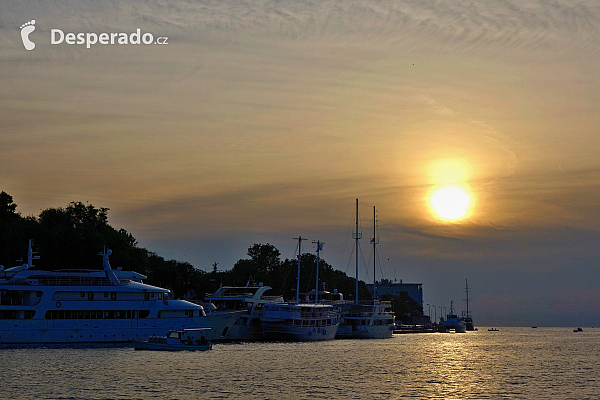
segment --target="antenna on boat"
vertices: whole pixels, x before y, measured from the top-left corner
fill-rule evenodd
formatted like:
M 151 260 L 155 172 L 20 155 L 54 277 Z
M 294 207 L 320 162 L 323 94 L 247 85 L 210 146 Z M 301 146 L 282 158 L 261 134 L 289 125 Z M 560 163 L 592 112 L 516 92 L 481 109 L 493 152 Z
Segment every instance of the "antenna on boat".
M 376 296 L 376 246 L 379 242 L 379 239 L 377 238 L 376 231 L 376 208 L 377 207 L 373 206 L 373 237 L 371 241 L 373 245 L 373 253 L 374 267 L 373 286 L 373 300 L 375 301 L 377 297 Z
M 38 254 L 32 250 L 33 239 L 29 239 L 28 256 L 28 260 L 27 265 L 28 263 L 28 268 L 32 268 L 34 267 L 33 262 L 34 260 L 38 260 L 41 258 L 38 256 L 34 254 Z
M 355 246 L 356 267 L 355 284 L 355 299 L 354 303 L 358 305 L 359 299 L 359 282 L 358 284 L 359 262 L 358 247 L 359 243 L 358 240 L 362 238 L 362 233 L 359 232 L 359 201 L 357 197 L 356 202 L 356 229 L 353 237 L 356 243 Z
M 316 272 L 316 276 L 315 297 L 315 304 L 319 303 L 318 302 L 318 293 L 319 287 L 318 289 L 319 277 L 319 270 L 320 252 L 323 248 L 323 243 L 318 240 L 311 243 L 316 244 L 317 244 L 317 255 Z
M 298 238 L 294 238 L 292 239 L 298 240 L 298 265 L 297 276 L 296 295 L 295 304 L 299 304 L 299 295 L 300 279 L 300 275 L 301 255 L 301 244 L 303 240 L 308 240 L 299 236 Z

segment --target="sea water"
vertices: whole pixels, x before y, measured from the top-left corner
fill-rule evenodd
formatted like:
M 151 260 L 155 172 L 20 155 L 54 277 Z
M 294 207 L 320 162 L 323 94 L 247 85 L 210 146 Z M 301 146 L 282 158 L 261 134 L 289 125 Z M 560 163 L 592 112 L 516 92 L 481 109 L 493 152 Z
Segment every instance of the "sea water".
M 129 347 L 53 348 L 26 348 L 0 349 L 0 398 L 5 399 L 406 399 L 600 399 L 600 329 L 585 328 L 583 332 L 573 332 L 573 328 L 502 328 L 497 332 L 489 332 L 485 327 L 476 332 L 461 334 L 406 334 L 378 340 L 340 340 L 311 343 L 262 342 L 258 343 L 215 344 L 213 350 L 204 352 L 166 352 L 136 351 Z

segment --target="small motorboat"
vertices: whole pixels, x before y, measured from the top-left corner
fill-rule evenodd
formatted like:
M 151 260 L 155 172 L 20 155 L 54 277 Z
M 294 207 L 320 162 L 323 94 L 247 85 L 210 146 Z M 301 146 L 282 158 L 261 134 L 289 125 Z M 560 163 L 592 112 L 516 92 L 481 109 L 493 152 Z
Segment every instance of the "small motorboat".
M 580 327 L 579 327 L 575 329 L 574 328 L 574 332 L 581 332 L 584 330 Z
M 495 332 L 500 330 L 496 328 L 489 328 L 488 331 Z
M 184 350 L 195 351 L 204 351 L 212 349 L 212 344 L 206 337 L 211 328 L 193 328 L 195 329 L 172 330 L 168 332 L 166 336 L 152 336 L 145 340 L 136 340 L 134 343 L 135 350 L 151 350 L 174 351 L 180 351 Z

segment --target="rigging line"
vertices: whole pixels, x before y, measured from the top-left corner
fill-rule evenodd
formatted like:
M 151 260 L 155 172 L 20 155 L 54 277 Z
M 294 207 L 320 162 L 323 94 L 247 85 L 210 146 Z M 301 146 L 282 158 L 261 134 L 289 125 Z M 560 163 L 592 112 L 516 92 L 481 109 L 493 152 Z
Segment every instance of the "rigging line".
M 345 269 L 344 273 L 348 274 L 348 270 L 350 267 L 350 265 L 352 261 L 352 257 L 351 256 L 348 260 L 348 262 L 346 266 L 346 271 Z M 355 245 L 353 245 L 353 252 L 351 253 L 354 253 Z
M 279 293 L 282 293 L 285 287 L 285 285 L 290 274 L 290 272 L 294 271 L 294 268 L 286 268 L 286 273 L 284 278 L 281 284 L 279 289 Z M 291 261 L 293 260 L 297 261 L 297 257 L 299 246 L 298 242 L 294 247 L 293 259 L 287 259 Z M 280 263 L 280 267 L 284 267 L 283 266 L 284 263 Z
M 346 253 L 345 253 L 351 231 L 352 228 L 350 227 L 347 232 L 346 238 L 343 250 L 341 254 L 340 261 L 338 265 L 340 266 L 343 264 L 343 260 Z M 348 270 L 348 265 L 346 268 L 345 274 Z M 352 258 L 351 256 L 352 252 L 350 255 L 350 259 Z
M 377 263 L 379 267 L 380 272 L 380 276 L 382 277 L 382 280 L 384 276 L 382 267 L 381 254 L 377 254 Z
M 312 280 L 314 276 L 316 279 L 316 270 L 312 268 L 310 268 L 310 272 L 308 281 L 307 282 L 307 288 L 305 289 L 305 293 L 308 293 L 310 289 L 310 288 L 315 287 L 315 284 L 312 284 Z M 307 254 L 312 254 L 310 253 L 304 253 Z M 316 260 L 315 261 L 316 263 Z M 316 264 L 315 265 L 316 267 Z
M 359 246 L 362 260 L 363 260 L 363 267 L 366 273 L 366 277 L 370 277 L 370 272 L 368 266 L 370 263 L 372 252 L 372 247 L 370 253 L 368 262 L 365 262 L 364 255 L 362 251 L 362 249 L 359 244 Z M 367 281 L 365 278 L 364 282 L 367 283 Z

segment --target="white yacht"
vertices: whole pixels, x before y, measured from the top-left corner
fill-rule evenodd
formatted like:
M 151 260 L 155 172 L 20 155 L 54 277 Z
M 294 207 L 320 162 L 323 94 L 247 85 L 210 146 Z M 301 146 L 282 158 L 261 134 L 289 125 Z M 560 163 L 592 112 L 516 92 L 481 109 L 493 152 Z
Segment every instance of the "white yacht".
M 37 259 L 32 250 L 30 241 L 27 264 L 0 271 L 0 346 L 10 344 L 91 343 L 114 342 L 127 342 L 136 339 L 145 339 L 154 335 L 162 335 L 170 329 L 180 329 L 209 327 L 219 335 L 226 325 L 235 323 L 235 319 L 214 321 L 208 320 L 201 306 L 182 300 L 173 300 L 168 289 L 147 285 L 141 281 L 147 277 L 136 272 L 111 269 L 108 258 L 112 251 L 105 251 L 100 254 L 103 258 L 103 270 L 77 270 L 45 271 L 33 269 L 33 260 Z
M 249 286 L 239 287 L 225 286 L 218 289 L 214 294 L 210 294 L 205 297 L 205 308 L 209 317 L 214 314 L 230 312 L 242 312 L 242 314 L 238 314 L 235 323 L 224 336 L 224 340 L 240 341 L 245 340 L 260 340 L 264 339 L 261 319 L 263 314 L 263 309 L 266 304 L 280 304 L 284 302 L 282 296 L 269 296 L 264 294 L 273 288 L 259 283 L 258 286 Z
M 362 236 L 358 224 L 358 199 L 356 199 L 356 227 L 354 238 L 356 242 L 355 246 L 356 266 L 356 290 L 354 303 L 346 303 L 341 305 L 341 323 L 336 337 L 343 338 L 379 339 L 392 337 L 394 328 L 394 315 L 388 302 L 382 302 L 377 299 L 375 293 L 372 301 L 367 301 L 359 302 L 358 297 L 358 241 Z M 375 211 L 374 206 L 374 237 L 371 242 L 373 245 L 374 263 L 376 258 L 375 256 L 376 245 L 378 241 L 376 236 Z M 374 264 L 373 275 L 375 277 L 375 264 Z M 375 288 L 375 279 L 373 287 Z

